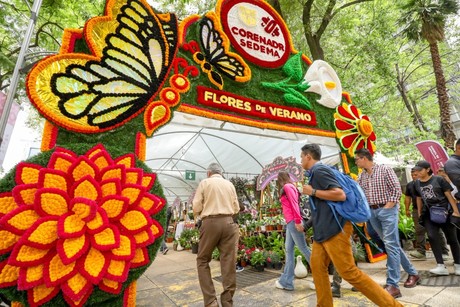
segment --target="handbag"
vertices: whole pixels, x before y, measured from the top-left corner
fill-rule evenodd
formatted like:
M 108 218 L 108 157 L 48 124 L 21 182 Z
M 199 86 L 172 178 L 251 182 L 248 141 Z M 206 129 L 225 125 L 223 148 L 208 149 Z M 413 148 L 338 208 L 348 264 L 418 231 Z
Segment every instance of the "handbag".
M 431 206 L 429 209 L 430 215 L 430 219 L 433 223 L 442 224 L 446 223 L 447 222 L 448 214 L 448 209 L 440 206 Z

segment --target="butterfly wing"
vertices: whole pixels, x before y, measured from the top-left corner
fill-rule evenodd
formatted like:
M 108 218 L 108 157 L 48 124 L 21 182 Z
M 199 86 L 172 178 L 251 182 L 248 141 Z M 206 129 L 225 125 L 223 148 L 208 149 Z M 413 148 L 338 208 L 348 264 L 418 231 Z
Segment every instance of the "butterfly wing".
M 243 59 L 238 55 L 228 50 L 229 46 L 229 41 L 227 37 L 220 27 L 217 21 L 214 13 L 209 13 L 200 20 L 200 35 L 201 49 L 205 56 L 207 61 L 218 71 L 235 81 L 242 82 L 248 81 L 250 79 L 251 73 L 250 69 Z
M 155 96 L 167 76 L 177 49 L 177 21 L 173 14 L 155 15 L 148 5 L 143 0 L 127 0 L 120 8 L 112 19 L 117 25 L 115 31 L 105 36 L 105 44 L 100 58 L 93 57 L 88 60 L 81 60 L 77 54 L 60 55 L 59 59 L 46 61 L 50 66 L 57 66 L 64 65 L 65 69 L 60 68 L 52 73 L 49 82 L 55 105 L 49 106 L 52 110 L 45 115 L 53 121 L 68 128 L 82 132 L 100 132 L 121 125 L 141 112 L 144 108 Z M 43 110 L 42 104 L 38 109 Z

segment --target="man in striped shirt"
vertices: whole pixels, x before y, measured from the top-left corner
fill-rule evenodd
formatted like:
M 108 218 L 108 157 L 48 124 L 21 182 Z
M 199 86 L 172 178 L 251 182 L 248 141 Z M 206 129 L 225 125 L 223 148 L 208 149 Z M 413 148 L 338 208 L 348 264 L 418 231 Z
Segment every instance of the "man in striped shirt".
M 399 181 L 393 169 L 387 166 L 374 163 L 372 155 L 368 149 L 364 148 L 355 151 L 355 161 L 357 166 L 363 169 L 358 179 L 358 182 L 364 191 L 371 208 L 371 214 L 370 223 L 384 243 L 387 255 L 387 280 L 385 288 L 394 298 L 402 297 L 398 283 L 400 279 L 400 265 L 409 274 L 408 278 L 404 284 L 404 287 L 411 288 L 420 283 L 420 277 L 405 253 L 400 246 L 398 226 L 399 212 L 399 200 L 402 193 Z

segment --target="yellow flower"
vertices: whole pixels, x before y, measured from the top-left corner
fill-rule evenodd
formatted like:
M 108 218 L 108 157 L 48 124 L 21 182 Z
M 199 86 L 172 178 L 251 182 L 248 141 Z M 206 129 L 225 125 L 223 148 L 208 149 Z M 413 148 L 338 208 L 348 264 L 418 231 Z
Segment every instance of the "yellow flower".
M 2 238 L 0 245 L 0 256 L 10 253 L 8 258 L 0 262 L 0 288 L 15 286 L 20 290 L 27 290 L 29 304 L 33 306 L 42 304 L 50 300 L 60 292 L 69 305 L 82 306 L 90 296 L 95 286 L 109 293 L 118 294 L 127 278 L 130 269 L 150 264 L 150 259 L 147 247 L 163 234 L 162 226 L 151 217 L 160 211 L 166 201 L 150 192 L 156 179 L 155 174 L 145 173 L 142 169 L 136 168 L 134 155 L 128 154 L 113 160 L 102 145 L 97 145 L 81 157 L 66 149 L 56 149 L 46 167 L 27 163 L 19 163 L 16 173 L 16 185 L 12 191 L 0 194 L 0 234 Z

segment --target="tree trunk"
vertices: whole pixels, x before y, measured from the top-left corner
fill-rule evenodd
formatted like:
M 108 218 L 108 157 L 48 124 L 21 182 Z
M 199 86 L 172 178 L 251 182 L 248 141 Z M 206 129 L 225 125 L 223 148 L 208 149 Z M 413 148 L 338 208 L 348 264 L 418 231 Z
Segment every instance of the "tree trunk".
M 436 82 L 437 95 L 440 112 L 441 126 L 440 124 L 441 132 L 441 137 L 445 142 L 445 146 L 449 148 L 453 149 L 456 138 L 455 134 L 454 134 L 450 116 L 451 110 L 448 96 L 446 86 L 445 78 L 443 72 L 442 65 L 440 57 L 437 42 L 432 42 L 434 43 L 430 43 L 430 50 Z
M 397 88 L 406 107 L 410 114 L 412 118 L 413 124 L 419 131 L 428 131 L 420 114 L 416 105 L 415 101 L 414 101 L 408 97 L 404 78 L 401 74 L 398 64 L 396 64 L 395 67 L 397 74 Z

